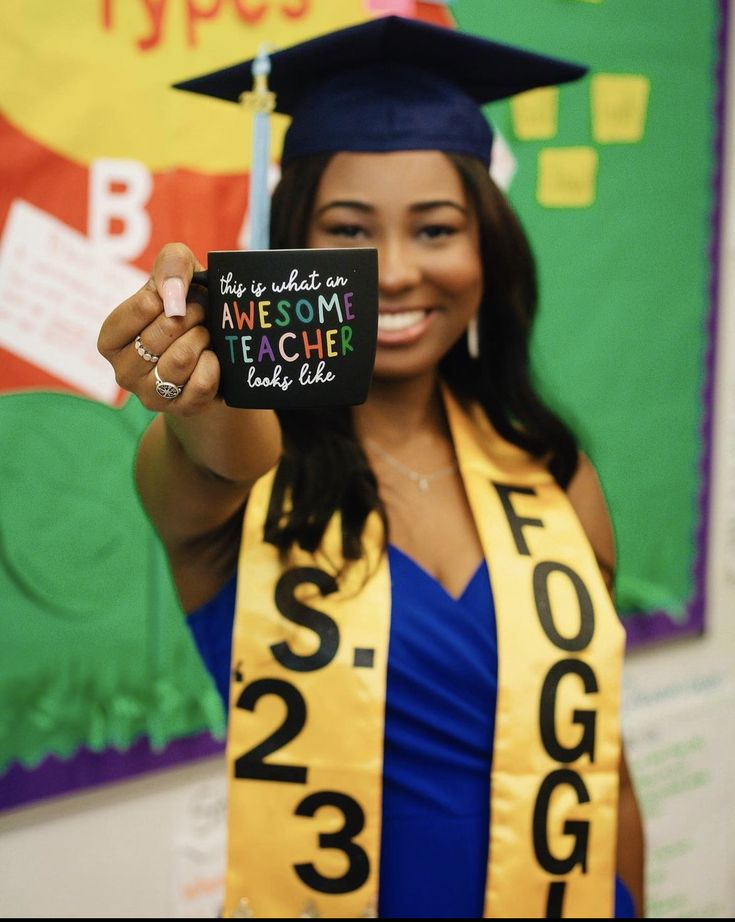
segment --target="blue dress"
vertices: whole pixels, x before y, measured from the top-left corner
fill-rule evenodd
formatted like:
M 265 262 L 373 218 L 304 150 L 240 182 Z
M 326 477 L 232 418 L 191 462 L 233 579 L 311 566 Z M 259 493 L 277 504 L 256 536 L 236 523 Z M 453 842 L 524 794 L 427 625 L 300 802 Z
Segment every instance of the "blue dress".
M 497 652 L 494 608 L 487 564 L 483 561 L 458 599 L 451 596 L 437 581 L 398 548 L 389 547 L 392 601 L 386 698 L 379 917 L 389 918 L 482 918 L 488 857 L 489 793 L 497 686 Z M 228 701 L 231 637 L 235 603 L 235 578 L 215 598 L 187 618 L 197 646 L 224 700 Z M 632 898 L 622 882 L 616 879 L 615 900 L 616 917 L 635 918 Z

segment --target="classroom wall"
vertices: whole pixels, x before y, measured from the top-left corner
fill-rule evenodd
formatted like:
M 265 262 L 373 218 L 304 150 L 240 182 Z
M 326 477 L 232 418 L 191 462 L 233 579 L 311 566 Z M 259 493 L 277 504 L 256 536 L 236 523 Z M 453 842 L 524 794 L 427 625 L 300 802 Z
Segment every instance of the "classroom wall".
M 730 782 L 735 763 L 735 467 L 735 168 L 735 55 L 730 55 L 728 78 L 724 219 L 721 255 L 721 308 L 718 333 L 714 462 L 708 584 L 708 628 L 703 636 L 629 653 L 625 677 L 623 724 L 629 758 L 644 810 L 648 845 L 648 916 L 729 918 L 735 914 L 735 786 Z M 211 759 L 5 813 L 0 816 L 0 917 L 113 917 L 146 918 L 216 916 L 222 875 L 224 780 L 219 759 Z M 734 41 L 732 16 L 730 48 Z

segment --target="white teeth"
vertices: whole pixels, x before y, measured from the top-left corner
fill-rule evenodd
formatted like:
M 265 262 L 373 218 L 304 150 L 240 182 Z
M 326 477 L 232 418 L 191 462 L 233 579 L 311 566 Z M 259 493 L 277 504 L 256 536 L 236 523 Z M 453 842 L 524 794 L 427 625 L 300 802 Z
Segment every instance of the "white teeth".
M 378 319 L 378 332 L 394 332 L 403 331 L 408 329 L 424 320 L 425 316 L 425 311 L 421 310 L 411 310 L 413 311 L 390 312 L 380 313 Z

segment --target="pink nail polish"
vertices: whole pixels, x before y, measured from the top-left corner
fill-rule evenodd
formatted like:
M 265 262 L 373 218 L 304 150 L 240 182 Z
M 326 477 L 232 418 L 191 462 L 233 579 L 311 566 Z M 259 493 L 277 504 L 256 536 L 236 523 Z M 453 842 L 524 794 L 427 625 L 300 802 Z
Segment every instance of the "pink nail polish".
M 186 312 L 186 291 L 184 285 L 183 280 L 177 277 L 170 277 L 162 284 L 162 294 L 165 314 L 169 317 L 174 316 L 184 316 Z

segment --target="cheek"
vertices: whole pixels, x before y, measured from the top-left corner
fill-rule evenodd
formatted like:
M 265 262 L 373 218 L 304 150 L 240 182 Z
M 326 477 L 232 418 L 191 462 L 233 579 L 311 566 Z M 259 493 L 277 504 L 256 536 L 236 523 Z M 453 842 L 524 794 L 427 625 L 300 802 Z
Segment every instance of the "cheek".
M 469 297 L 479 301 L 482 293 L 483 283 L 483 271 L 481 262 L 475 249 L 463 248 L 454 252 L 446 253 L 442 259 L 437 259 L 432 262 L 430 271 L 435 284 L 443 288 L 447 294 L 460 298 Z

